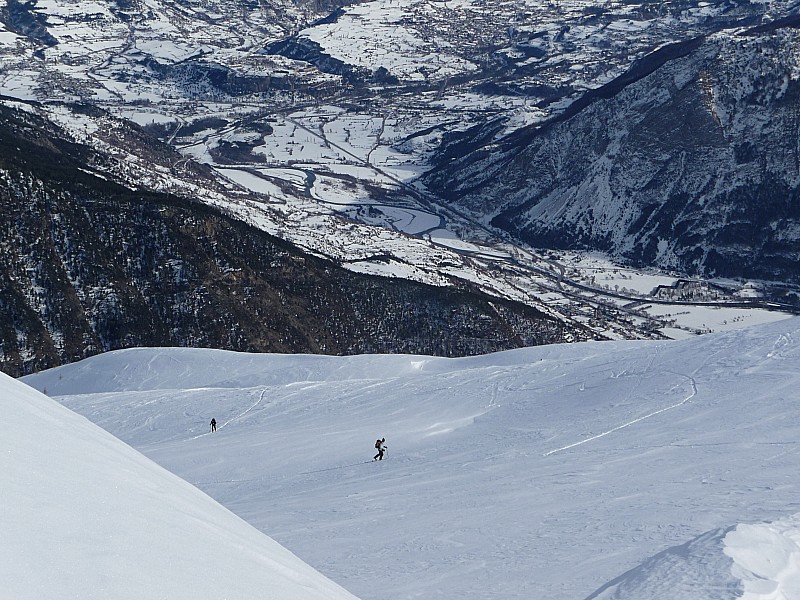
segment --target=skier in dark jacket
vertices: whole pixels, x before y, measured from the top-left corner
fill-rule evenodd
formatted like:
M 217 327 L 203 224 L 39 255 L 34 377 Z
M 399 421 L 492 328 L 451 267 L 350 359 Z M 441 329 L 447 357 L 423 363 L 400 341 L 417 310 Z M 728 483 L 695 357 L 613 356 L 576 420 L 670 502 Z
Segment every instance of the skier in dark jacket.
M 373 460 L 382 460 L 386 447 L 384 446 L 385 438 L 380 439 L 376 440 L 375 444 L 375 448 L 378 449 L 378 453 L 374 456 Z
M 215 432 L 217 428 L 215 418 L 212 418 L 211 422 L 210 423 L 212 432 Z

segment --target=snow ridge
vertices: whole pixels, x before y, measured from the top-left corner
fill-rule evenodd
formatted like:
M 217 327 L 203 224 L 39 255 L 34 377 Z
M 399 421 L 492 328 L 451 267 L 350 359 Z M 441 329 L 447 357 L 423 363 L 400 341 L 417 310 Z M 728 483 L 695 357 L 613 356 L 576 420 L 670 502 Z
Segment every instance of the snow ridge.
M 355 600 L 353 596 L 188 483 L 176 477 L 103 430 L 22 383 L 0 373 L 0 403 L 4 416 L 4 429 L 0 447 L 0 465 L 5 479 L 0 497 L 0 576 L 3 598 L 38 600 L 45 598 L 80 598 L 84 600 L 136 600 L 143 597 L 176 600 L 210 598 L 249 600 L 256 597 L 286 600 Z
M 783 519 L 769 523 L 749 524 L 741 524 L 727 534 L 724 539 L 724 553 L 733 559 L 732 573 L 743 582 L 744 592 L 740 600 L 771 600 L 800 598 L 800 512 Z

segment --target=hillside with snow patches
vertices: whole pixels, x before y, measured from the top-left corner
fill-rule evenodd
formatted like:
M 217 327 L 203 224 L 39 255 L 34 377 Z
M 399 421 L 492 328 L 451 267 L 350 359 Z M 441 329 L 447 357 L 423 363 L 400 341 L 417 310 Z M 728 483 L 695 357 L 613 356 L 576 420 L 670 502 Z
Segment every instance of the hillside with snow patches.
M 87 158 L 80 166 L 81 178 L 120 184 L 139 193 L 165 193 L 203 204 L 353 272 L 447 287 L 464 286 L 531 306 L 573 329 L 590 328 L 592 337 L 616 339 L 675 338 L 723 328 L 740 319 L 763 320 L 761 298 L 772 308 L 797 310 L 798 291 L 774 270 L 738 268 L 788 245 L 780 264 L 793 268 L 796 218 L 783 219 L 783 211 L 797 208 L 781 187 L 759 187 L 777 205 L 756 240 L 768 239 L 762 252 L 752 252 L 753 241 L 732 236 L 736 256 L 719 269 L 704 269 L 716 287 L 685 297 L 679 265 L 666 250 L 679 233 L 671 230 L 679 211 L 669 211 L 658 230 L 639 237 L 616 225 L 649 213 L 621 208 L 605 194 L 606 166 L 619 164 L 627 175 L 626 151 L 603 155 L 602 149 L 630 148 L 617 142 L 633 119 L 627 103 L 610 112 L 612 126 L 591 127 L 577 136 L 553 138 L 542 155 L 581 172 L 581 178 L 554 174 L 555 183 L 584 191 L 574 208 L 580 227 L 566 225 L 549 237 L 536 237 L 514 213 L 532 195 L 528 170 L 505 169 L 508 158 L 528 165 L 530 154 L 496 152 L 503 139 L 536 136 L 572 115 L 610 93 L 675 44 L 715 35 L 737 49 L 743 30 L 783 21 L 797 10 L 791 1 L 747 2 L 680 0 L 671 3 L 513 0 L 395 0 L 294 2 L 283 0 L 99 0 L 78 3 L 68 0 L 12 1 L 0 5 L 0 113 L 15 114 L 13 121 L 50 123 L 45 136 L 22 129 L 40 145 L 61 137 Z M 796 53 L 788 50 L 751 62 L 769 67 L 772 94 L 782 107 L 775 113 L 748 105 L 730 115 L 785 115 L 735 129 L 782 141 L 774 153 L 794 174 L 794 117 L 784 83 L 794 80 Z M 657 166 L 677 147 L 679 172 L 687 136 L 644 127 L 653 119 L 643 119 L 644 145 L 653 152 L 623 191 L 645 190 L 654 169 L 669 189 L 678 176 Z M 712 163 L 688 160 L 702 175 L 683 187 L 691 191 L 743 169 L 760 176 L 765 157 L 748 140 Z M 718 110 L 726 82 L 743 80 L 738 67 L 718 81 L 701 70 L 699 94 L 688 99 L 692 114 Z M 696 79 L 678 65 L 676 77 L 665 76 L 667 88 L 646 89 L 648 99 L 684 114 L 684 104 L 667 102 L 673 84 Z M 19 310 L 39 317 L 48 333 L 58 329 L 33 293 L 17 295 Z M 14 153 L 0 176 L 36 187 L 42 177 L 20 169 Z M 584 248 L 610 251 L 601 268 L 586 267 Z M 44 261 L 30 257 L 34 270 L 12 274 L 32 290 L 42 289 L 31 273 Z M 659 281 L 641 289 L 621 270 L 620 257 L 636 268 L 634 279 Z M 83 356 L 64 347 L 56 330 L 51 355 Z M 741 228 L 722 206 L 713 222 Z M 706 224 L 710 211 L 690 209 L 689 215 Z M 609 230 L 616 241 L 626 231 L 615 248 L 600 244 Z M 643 268 L 654 251 L 661 271 Z M 758 70 L 743 60 L 759 91 Z M 751 57 L 750 42 L 731 56 Z M 634 243 L 648 250 L 644 255 L 627 252 Z M 671 114 L 659 119 L 669 129 L 676 120 Z M 29 354 L 34 343 L 19 343 L 21 354 Z M 484 154 L 489 163 L 465 169 Z M 131 286 L 146 294 L 148 283 Z M 228 344 L 227 349 L 262 349 Z M 125 346 L 149 344 L 140 338 Z M 618 192 L 627 207 L 632 199 Z
M 354 597 L 194 487 L 176 477 L 98 427 L 23 384 L 0 373 L 0 403 L 4 417 L 0 462 L 4 480 L 0 497 L 0 598 L 19 600 L 70 598 L 89 600 L 156 598 L 173 600 L 209 598 L 247 600 L 255 597 L 279 600 L 350 600 Z
M 797 472 L 800 442 L 797 390 L 800 383 L 800 319 L 677 341 L 594 342 L 523 349 L 463 359 L 377 355 L 338 357 L 242 354 L 200 349 L 137 349 L 112 352 L 22 379 L 97 424 L 206 493 L 359 598 L 529 599 L 767 599 L 800 597 L 800 507 Z M 4 435 L 7 484 L 13 498 L 15 542 L 53 552 L 67 539 L 68 525 L 48 512 L 57 502 L 62 516 L 79 523 L 95 495 L 108 500 L 99 513 L 131 525 L 124 512 L 154 500 L 175 506 L 188 537 L 161 513 L 123 531 L 142 536 L 156 554 L 131 559 L 132 570 L 174 571 L 175 581 L 188 580 L 197 567 L 196 590 L 220 571 L 156 559 L 175 548 L 224 556 L 250 577 L 268 577 L 221 546 L 212 548 L 182 518 L 224 543 L 244 525 L 231 517 L 192 513 L 219 510 L 210 500 L 161 472 L 143 486 L 136 473 L 155 468 L 72 414 L 14 387 L 11 437 Z M 4 543 L 3 579 L 25 589 L 18 571 L 30 577 L 45 566 L 35 558 L 8 563 L 10 549 Z M 110 470 L 105 481 L 85 466 L 63 470 L 57 464 L 81 453 Z M 72 548 L 77 562 L 90 573 L 106 553 Z M 372 463 L 375 436 L 386 437 L 388 459 Z M 34 494 L 30 479 L 49 482 L 47 497 Z M 108 532 L 98 530 L 88 542 L 107 542 Z M 30 536 L 43 517 L 55 523 Z M 208 430 L 212 416 L 220 424 L 216 434 Z

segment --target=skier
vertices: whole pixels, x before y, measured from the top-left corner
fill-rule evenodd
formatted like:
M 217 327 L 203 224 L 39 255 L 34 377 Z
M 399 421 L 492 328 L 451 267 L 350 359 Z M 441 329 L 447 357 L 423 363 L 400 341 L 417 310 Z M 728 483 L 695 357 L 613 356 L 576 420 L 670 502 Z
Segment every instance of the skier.
M 216 425 L 216 421 L 213 417 L 210 423 L 212 432 L 215 432 L 217 428 Z
M 378 452 L 373 459 L 373 461 L 378 460 L 382 460 L 384 453 L 387 448 L 384 444 L 385 442 L 385 438 L 382 438 L 375 441 L 375 447 L 378 451 Z

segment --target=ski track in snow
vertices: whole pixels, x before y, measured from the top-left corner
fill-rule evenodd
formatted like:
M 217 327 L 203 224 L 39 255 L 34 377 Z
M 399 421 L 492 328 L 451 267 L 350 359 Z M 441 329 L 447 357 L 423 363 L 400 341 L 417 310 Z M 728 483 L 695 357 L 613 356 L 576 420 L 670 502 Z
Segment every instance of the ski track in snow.
M 547 452 L 542 455 L 545 457 L 580 446 L 606 436 L 623 429 L 651 418 L 655 416 L 680 407 L 686 404 L 697 395 L 697 388 L 694 378 L 683 375 L 689 380 L 692 387 L 692 392 L 680 402 L 674 404 L 652 412 L 627 422 L 601 433 L 588 438 Z
M 261 392 L 258 399 L 255 403 L 240 414 L 230 419 L 220 426 L 220 428 L 225 427 L 230 424 L 242 418 L 253 410 L 262 403 L 264 397 L 269 388 L 264 388 Z
M 244 411 L 221 424 L 216 427 L 218 432 L 230 424 L 235 422 L 241 419 L 261 404 L 265 395 L 269 388 L 265 386 L 260 393 L 258 400 Z M 212 431 L 207 431 L 198 435 L 188 438 L 190 440 L 195 440 L 206 436 L 211 435 Z

